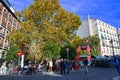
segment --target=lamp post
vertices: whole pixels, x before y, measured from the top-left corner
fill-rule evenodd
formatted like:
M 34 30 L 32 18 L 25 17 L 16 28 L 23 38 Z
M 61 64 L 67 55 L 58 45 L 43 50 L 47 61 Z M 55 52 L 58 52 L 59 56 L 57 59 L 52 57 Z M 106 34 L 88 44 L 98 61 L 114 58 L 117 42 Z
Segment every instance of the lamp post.
M 114 51 L 113 40 L 110 40 L 110 42 L 112 46 L 113 57 L 114 55 L 115 57 Z
M 118 28 L 117 31 L 118 40 L 119 46 L 120 48 L 120 28 Z
M 71 48 L 66 48 L 67 54 L 67 58 L 69 61 L 69 49 Z
M 18 57 L 18 67 L 22 67 L 20 65 L 21 60 L 20 62 L 20 57 L 22 56 L 22 52 L 19 52 L 17 53 Z

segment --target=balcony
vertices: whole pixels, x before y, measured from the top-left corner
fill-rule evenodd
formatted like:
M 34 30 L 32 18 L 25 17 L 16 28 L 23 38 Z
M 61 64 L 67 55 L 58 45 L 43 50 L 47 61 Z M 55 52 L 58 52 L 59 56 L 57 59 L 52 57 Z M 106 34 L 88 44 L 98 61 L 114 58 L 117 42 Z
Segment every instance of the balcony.
M 12 22 L 12 18 L 10 18 L 8 19 L 11 24 Z
M 2 24 L 5 28 L 6 26 L 6 20 L 2 20 Z
M 1 42 L 0 44 L 0 48 L 2 48 L 3 44 Z
M 13 24 L 16 28 L 16 22 L 13 22 Z
M 4 12 L 3 15 L 6 19 L 7 17 L 7 13 Z
M 0 9 L 0 14 L 2 14 L 2 9 Z
M 8 49 L 8 45 L 6 43 L 4 47 L 5 50 Z
M 100 31 L 102 31 L 102 28 L 100 28 Z
M 102 43 L 103 46 L 105 46 L 105 43 Z
M 11 31 L 11 27 L 9 25 L 7 29 L 10 31 Z
M 2 33 L 0 33 L 0 37 L 4 37 L 4 34 Z
M 7 29 L 11 31 L 11 24 L 8 24 L 8 25 Z

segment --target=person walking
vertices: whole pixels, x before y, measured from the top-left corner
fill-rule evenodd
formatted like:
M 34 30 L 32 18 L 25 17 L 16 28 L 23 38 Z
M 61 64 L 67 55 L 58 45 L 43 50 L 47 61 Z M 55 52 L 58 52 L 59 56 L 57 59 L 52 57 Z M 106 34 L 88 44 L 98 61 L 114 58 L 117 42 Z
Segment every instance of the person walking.
M 53 68 L 53 63 L 52 58 L 49 62 L 49 69 L 52 74 Z
M 120 77 L 120 59 L 119 55 L 116 55 L 114 59 L 115 65 L 117 70 L 119 74 Z
M 63 74 L 64 70 L 65 72 L 64 67 L 64 62 L 62 58 L 61 57 L 60 66 L 60 74 Z
M 88 60 L 86 58 L 84 61 L 85 70 L 85 74 L 89 73 L 88 72 Z

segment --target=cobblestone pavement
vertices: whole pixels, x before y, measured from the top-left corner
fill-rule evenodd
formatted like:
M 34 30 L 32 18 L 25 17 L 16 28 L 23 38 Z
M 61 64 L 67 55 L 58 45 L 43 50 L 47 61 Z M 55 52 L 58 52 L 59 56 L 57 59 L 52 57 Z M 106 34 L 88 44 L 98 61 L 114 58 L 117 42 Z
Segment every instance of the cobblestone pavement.
M 69 73 L 71 74 L 67 74 L 61 75 L 57 73 L 46 73 L 34 75 L 19 75 L 21 76 L 16 75 L 4 76 L 0 77 L 0 80 L 112 80 L 112 78 L 114 78 L 118 76 L 118 74 L 115 68 L 101 68 L 93 67 L 89 67 L 89 71 L 88 74 L 85 74 L 85 70 L 83 69 L 71 72 Z

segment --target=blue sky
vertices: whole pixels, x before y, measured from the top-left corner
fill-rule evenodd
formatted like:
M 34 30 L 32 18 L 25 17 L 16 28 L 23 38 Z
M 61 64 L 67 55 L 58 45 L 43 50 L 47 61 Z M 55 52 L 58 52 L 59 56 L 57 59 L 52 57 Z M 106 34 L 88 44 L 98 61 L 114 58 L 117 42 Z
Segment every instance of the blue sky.
M 61 6 L 67 10 L 67 11 L 74 12 L 74 13 L 79 15 L 81 19 L 82 20 L 88 17 L 88 13 L 91 19 L 92 18 L 96 18 L 102 20 L 102 21 L 107 23 L 117 28 L 120 28 L 120 0 L 60 0 L 60 2 Z M 28 7 L 31 2 L 32 4 L 33 0 L 9 0 L 12 5 L 16 10 L 16 11 L 20 11 L 24 8 Z

